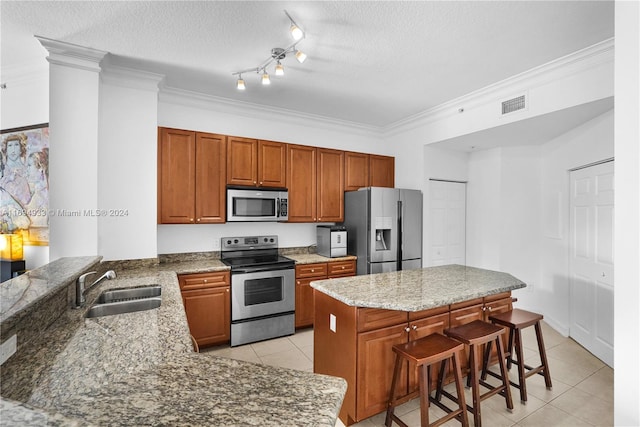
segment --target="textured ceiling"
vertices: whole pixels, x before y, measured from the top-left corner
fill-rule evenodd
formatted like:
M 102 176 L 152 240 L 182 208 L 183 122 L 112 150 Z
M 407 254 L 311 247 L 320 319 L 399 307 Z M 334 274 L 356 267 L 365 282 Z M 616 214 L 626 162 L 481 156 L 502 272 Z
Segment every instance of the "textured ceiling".
M 418 1 L 414 2 L 292 1 L 215 1 L 131 2 L 127 1 L 17 2 L 0 1 L 2 67 L 21 66 L 44 60 L 46 52 L 33 36 L 40 36 L 110 52 L 113 63 L 166 74 L 165 85 L 241 101 L 294 110 L 351 122 L 382 127 L 493 83 L 612 37 L 614 28 L 614 1 Z M 291 43 L 285 8 L 308 35 L 298 46 L 309 56 L 303 65 L 290 56 L 284 60 L 285 77 L 272 77 L 271 86 L 261 87 L 255 74 L 243 75 L 248 87 L 245 92 L 236 91 L 233 71 L 257 66 L 267 59 L 272 47 L 285 47 Z

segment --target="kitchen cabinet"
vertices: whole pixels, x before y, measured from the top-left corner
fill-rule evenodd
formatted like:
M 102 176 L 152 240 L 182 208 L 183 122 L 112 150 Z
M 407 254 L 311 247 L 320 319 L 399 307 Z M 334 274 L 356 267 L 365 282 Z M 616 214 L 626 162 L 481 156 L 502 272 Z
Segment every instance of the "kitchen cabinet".
M 354 276 L 356 267 L 355 260 L 348 260 L 323 263 L 303 264 L 295 265 L 296 291 L 295 327 L 298 328 L 313 326 L 314 314 L 314 290 L 310 285 L 310 281 L 332 278 Z
M 384 187 L 395 188 L 395 179 L 394 181 L 395 173 L 395 161 L 394 157 L 377 155 L 370 154 L 369 157 L 369 186 L 378 187 Z
M 409 313 L 391 310 L 362 308 L 358 310 L 358 321 L 359 329 L 358 338 L 357 381 L 358 395 L 356 399 L 358 418 L 366 418 L 385 410 L 391 385 L 395 360 L 395 353 L 391 350 L 394 345 L 413 341 L 434 333 L 442 333 L 448 327 L 449 321 L 448 306 L 438 308 L 417 313 Z M 417 369 L 405 362 L 397 384 L 396 393 L 403 395 L 410 393 L 418 394 L 419 388 Z M 440 367 L 439 363 L 431 367 L 430 381 L 434 390 L 437 382 L 437 378 Z M 372 375 L 371 372 L 382 372 L 384 375 Z M 367 319 L 360 323 L 361 318 Z
M 159 128 L 158 145 L 158 224 L 225 223 L 225 206 L 226 136 L 213 134 L 166 128 Z
M 373 186 L 394 188 L 394 166 L 395 158 L 393 157 L 354 152 L 345 152 L 345 191 L 353 191 L 364 187 Z
M 191 274 L 178 276 L 183 302 L 190 332 L 200 348 L 208 346 L 227 343 L 230 339 L 230 322 L 231 318 L 230 307 L 230 273 L 226 272 L 219 272 Z
M 314 333 L 314 372 L 342 377 L 346 379 L 349 385 L 343 401 L 340 418 L 345 425 L 353 424 L 385 410 L 393 375 L 395 354 L 392 350 L 393 345 L 409 342 L 434 333 L 443 333 L 447 328 L 477 320 L 486 320 L 490 311 L 511 309 L 510 292 L 500 294 L 416 312 L 350 306 L 333 298 L 322 292 L 315 291 Z M 418 378 L 414 368 L 405 363 L 396 391 L 403 394 L 410 393 L 418 395 Z M 431 369 L 430 382 L 434 390 L 440 368 L 439 364 Z M 451 366 L 447 367 L 445 383 L 452 382 Z M 467 371 L 468 357 L 460 360 Z M 342 349 L 336 354 L 334 348 Z
M 309 282 L 316 280 L 322 280 L 327 278 L 327 263 L 317 263 L 311 264 L 296 265 L 295 269 L 296 285 L 295 328 L 309 327 L 313 325 L 314 311 L 314 291 Z
M 237 137 L 228 137 L 227 172 L 226 181 L 228 185 L 235 185 L 257 187 L 273 187 L 284 188 L 286 184 L 286 144 L 278 142 Z
M 287 187 L 289 191 L 289 222 L 341 222 L 344 218 L 344 151 L 287 144 Z

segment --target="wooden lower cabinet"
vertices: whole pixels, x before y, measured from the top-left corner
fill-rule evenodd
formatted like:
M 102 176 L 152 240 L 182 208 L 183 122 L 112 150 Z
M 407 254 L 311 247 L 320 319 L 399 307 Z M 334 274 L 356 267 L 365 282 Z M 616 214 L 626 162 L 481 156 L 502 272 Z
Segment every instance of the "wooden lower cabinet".
M 314 318 L 314 289 L 310 286 L 311 281 L 332 278 L 354 276 L 356 267 L 355 260 L 348 260 L 323 263 L 306 264 L 296 265 L 296 285 L 295 328 L 301 328 L 313 326 Z
M 191 335 L 195 340 L 200 348 L 230 342 L 230 289 L 228 272 L 204 273 L 178 276 L 181 289 L 183 303 Z
M 477 320 L 486 320 L 488 311 L 511 309 L 510 291 L 497 297 L 489 297 L 417 312 L 405 312 L 393 310 L 351 307 L 321 292 L 315 292 L 314 340 L 314 373 L 339 376 L 347 380 L 348 387 L 339 416 L 344 425 L 354 424 L 385 410 L 391 385 L 395 359 L 395 353 L 391 350 L 394 345 L 416 340 L 434 333 L 443 333 L 445 329 Z M 403 368 L 396 392 L 404 394 L 411 393 L 418 395 L 418 380 L 416 367 L 407 364 Z M 440 364 L 432 366 L 430 381 L 435 387 Z M 445 382 L 452 381 L 451 366 L 449 366 Z M 468 360 L 465 355 L 461 362 L 466 373 Z M 330 329 L 335 324 L 335 330 Z

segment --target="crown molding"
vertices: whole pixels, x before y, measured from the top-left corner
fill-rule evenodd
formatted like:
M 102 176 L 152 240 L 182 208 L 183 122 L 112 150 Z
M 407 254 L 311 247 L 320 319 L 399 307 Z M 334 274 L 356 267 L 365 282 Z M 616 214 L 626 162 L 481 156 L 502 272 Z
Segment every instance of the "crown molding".
M 614 63 L 614 37 L 577 51 L 508 78 L 408 117 L 386 126 L 383 131 L 387 138 L 445 118 L 459 114 L 458 108 L 469 110 L 475 107 L 506 98 L 512 94 L 527 91 L 534 87 L 578 73 L 583 72 L 605 63 Z
M 104 57 L 109 53 L 107 52 L 85 47 L 73 44 L 50 39 L 36 35 L 35 37 L 49 53 L 47 60 L 51 64 L 59 65 L 96 72 L 101 72 L 100 63 Z
M 124 67 L 108 64 L 104 64 L 100 76 L 101 81 L 107 84 L 147 91 L 158 92 L 160 84 L 164 79 L 166 75 Z
M 234 100 L 227 98 L 190 91 L 173 87 L 161 85 L 159 96 L 159 100 L 164 102 L 199 108 L 256 119 L 266 120 L 299 125 L 316 127 L 346 133 L 379 138 L 382 128 L 349 121 L 336 119 L 323 116 L 300 112 L 293 110 Z

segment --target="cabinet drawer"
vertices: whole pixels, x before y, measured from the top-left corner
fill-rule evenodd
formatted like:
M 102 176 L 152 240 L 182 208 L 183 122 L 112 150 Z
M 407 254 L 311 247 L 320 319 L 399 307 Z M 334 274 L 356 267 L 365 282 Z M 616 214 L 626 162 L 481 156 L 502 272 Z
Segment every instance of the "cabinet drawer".
M 230 281 L 229 278 L 230 277 L 229 272 L 216 272 L 202 273 L 183 275 L 179 275 L 178 278 L 181 291 L 184 291 L 223 286 L 229 286 Z
M 485 297 L 484 296 L 484 300 L 485 304 L 487 302 L 499 300 L 509 298 L 510 300 L 511 296 L 511 292 L 509 291 L 510 292 L 505 292 Z
M 327 263 L 318 263 L 314 264 L 310 264 L 296 265 L 296 279 L 309 278 L 318 278 L 322 279 L 327 277 Z
M 328 267 L 328 278 L 336 277 L 351 276 L 355 275 L 355 261 L 338 261 L 332 262 L 327 263 Z
M 408 316 L 407 312 L 394 310 L 371 308 L 359 308 L 357 316 L 357 331 L 360 332 L 392 326 L 401 323 L 406 323 L 408 320 Z
M 447 312 L 447 316 L 448 318 L 449 306 L 447 305 L 444 306 L 415 312 L 408 312 L 409 317 L 409 321 L 418 320 L 433 316 L 439 315 Z

